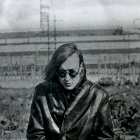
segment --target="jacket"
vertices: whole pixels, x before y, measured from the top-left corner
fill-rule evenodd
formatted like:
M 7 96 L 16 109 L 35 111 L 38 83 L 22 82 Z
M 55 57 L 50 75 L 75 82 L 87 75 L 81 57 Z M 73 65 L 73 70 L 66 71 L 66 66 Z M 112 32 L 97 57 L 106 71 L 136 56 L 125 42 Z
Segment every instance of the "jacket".
M 112 125 L 110 113 L 110 108 L 109 104 L 108 95 L 105 90 L 104 90 L 99 86 L 94 84 L 90 81 L 86 80 L 81 86 L 76 89 L 76 95 L 74 99 L 68 104 L 64 95 L 61 90 L 56 91 L 50 90 L 46 83 L 42 83 L 36 86 L 35 91 L 34 97 L 32 102 L 31 109 L 30 117 L 27 130 L 27 134 L 26 136 L 28 140 L 101 140 L 112 140 L 114 135 L 112 129 Z

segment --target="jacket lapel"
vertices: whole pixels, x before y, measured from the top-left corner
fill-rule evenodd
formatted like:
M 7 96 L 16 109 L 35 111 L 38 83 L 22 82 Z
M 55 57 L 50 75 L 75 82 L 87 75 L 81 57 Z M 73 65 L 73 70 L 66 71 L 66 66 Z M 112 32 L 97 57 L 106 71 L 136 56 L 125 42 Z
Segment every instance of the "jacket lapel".
M 66 132 L 68 130 L 77 122 L 79 118 L 87 108 L 88 107 L 90 102 L 93 97 L 93 88 L 92 90 L 92 94 L 90 91 L 91 83 L 88 81 L 86 81 L 83 85 L 81 90 L 77 97 L 75 99 L 68 107 L 65 112 L 64 117 L 64 119 L 62 123 L 61 130 L 62 132 Z

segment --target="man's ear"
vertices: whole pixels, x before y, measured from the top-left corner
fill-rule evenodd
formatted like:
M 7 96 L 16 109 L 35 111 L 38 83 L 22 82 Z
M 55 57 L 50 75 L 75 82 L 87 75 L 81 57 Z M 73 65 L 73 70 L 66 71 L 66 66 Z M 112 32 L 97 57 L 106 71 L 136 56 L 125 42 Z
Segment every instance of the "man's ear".
M 80 67 L 83 67 L 83 61 L 80 65 Z
M 83 61 L 80 65 L 80 69 L 79 67 L 80 70 L 80 74 L 83 69 Z

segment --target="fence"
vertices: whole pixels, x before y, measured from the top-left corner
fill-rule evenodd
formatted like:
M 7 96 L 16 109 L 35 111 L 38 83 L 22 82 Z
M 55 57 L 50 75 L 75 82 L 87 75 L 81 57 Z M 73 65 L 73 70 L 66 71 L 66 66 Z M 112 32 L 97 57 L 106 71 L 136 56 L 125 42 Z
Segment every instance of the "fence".
M 91 79 L 99 79 L 102 77 L 112 77 L 114 81 L 120 81 L 117 83 L 124 83 L 124 81 L 130 81 L 134 84 L 139 82 L 140 56 L 140 39 L 139 35 L 123 35 L 113 36 L 115 35 L 109 36 L 92 36 L 86 35 L 80 36 L 76 35 L 70 36 L 57 36 L 57 42 L 58 46 L 64 43 L 73 42 L 77 43 L 79 47 L 82 51 L 84 56 L 85 63 L 87 68 L 87 72 L 89 77 L 95 77 Z M 29 38 L 26 37 L 22 38 L 1 39 L 0 44 L 0 81 L 15 81 L 20 80 L 24 81 L 31 80 L 40 80 L 43 74 L 43 72 L 47 64 L 55 49 L 54 42 L 53 40 L 50 40 L 50 48 L 47 47 L 46 37 L 39 37 L 37 36 Z
M 121 59 L 121 56 L 123 55 L 118 54 L 115 56 L 111 54 L 112 55 L 104 54 L 105 55 L 100 54 L 95 56 L 96 55 L 89 56 L 94 60 L 95 58 L 95 61 L 90 61 L 86 62 L 87 72 L 88 76 L 94 75 L 95 76 L 97 80 L 103 77 L 112 77 L 113 81 L 120 82 L 123 84 L 126 81 L 131 81 L 133 84 L 138 83 L 139 83 L 140 71 L 139 72 L 140 67 L 139 58 L 134 57 L 134 55 L 126 55 L 125 58 Z M 18 56 L 18 58 L 14 56 L 10 56 L 10 61 L 16 61 L 18 62 L 14 64 L 10 62 L 8 65 L 1 64 L 0 69 L 0 79 L 1 81 L 5 81 L 28 80 L 36 80 L 36 81 L 40 80 L 43 75 L 44 70 L 47 64 L 46 59 L 47 59 L 45 55 L 41 55 L 35 56 L 37 55 L 32 55 L 32 59 L 27 59 L 29 58 L 25 55 L 26 56 L 21 56 L 23 60 L 22 59 L 23 62 L 22 63 Z M 85 56 L 89 58 L 88 55 L 83 55 Z M 126 60 L 127 58 L 127 62 Z

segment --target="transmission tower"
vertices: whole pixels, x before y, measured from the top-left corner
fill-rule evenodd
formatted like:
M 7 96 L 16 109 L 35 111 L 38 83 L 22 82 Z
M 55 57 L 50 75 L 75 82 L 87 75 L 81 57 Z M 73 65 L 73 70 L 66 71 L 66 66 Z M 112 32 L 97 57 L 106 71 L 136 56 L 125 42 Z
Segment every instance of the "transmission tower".
M 47 43 L 48 48 L 47 46 L 48 52 L 48 62 L 49 60 L 50 46 L 50 12 L 49 14 L 50 8 L 50 3 L 49 5 L 48 0 L 40 0 L 40 26 L 43 36 L 46 36 L 47 35 L 48 40 Z
M 54 14 L 54 39 L 55 51 L 56 49 L 56 42 L 57 44 L 56 35 L 56 16 Z
M 42 31 L 47 31 L 47 26 L 48 22 L 49 12 L 50 7 L 48 2 L 46 1 L 48 0 L 40 0 L 40 27 Z

